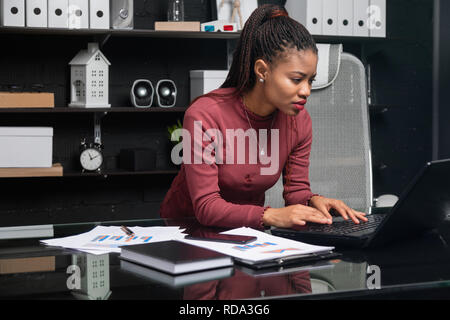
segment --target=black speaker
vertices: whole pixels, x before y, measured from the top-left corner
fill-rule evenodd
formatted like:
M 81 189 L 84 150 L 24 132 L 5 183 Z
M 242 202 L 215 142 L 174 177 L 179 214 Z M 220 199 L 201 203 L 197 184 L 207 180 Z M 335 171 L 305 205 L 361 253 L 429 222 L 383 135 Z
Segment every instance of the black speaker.
M 159 107 L 167 108 L 175 106 L 176 102 L 177 93 L 177 89 L 175 83 L 171 80 L 167 79 L 163 79 L 158 81 L 156 88 L 157 102 Z
M 131 171 L 148 171 L 155 170 L 156 166 L 156 150 L 148 148 L 135 148 L 133 149 L 121 149 L 119 156 L 119 165 L 121 169 Z
M 139 108 L 146 108 L 151 107 L 153 102 L 154 90 L 152 83 L 148 80 L 143 79 L 135 80 L 131 89 L 130 96 L 132 105 Z

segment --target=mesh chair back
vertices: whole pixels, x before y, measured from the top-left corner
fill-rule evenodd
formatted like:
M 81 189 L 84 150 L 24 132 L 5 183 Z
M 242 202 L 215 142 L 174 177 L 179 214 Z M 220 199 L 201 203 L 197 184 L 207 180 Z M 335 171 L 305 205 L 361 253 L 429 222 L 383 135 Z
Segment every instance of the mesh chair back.
M 359 59 L 349 53 L 341 53 L 338 68 L 337 75 L 330 85 L 314 90 L 308 100 L 306 107 L 312 118 L 313 134 L 313 141 L 310 159 L 310 170 L 309 175 L 312 192 L 331 198 L 340 199 L 352 208 L 365 210 L 372 205 L 372 184 L 370 134 L 364 66 Z M 284 207 L 282 177 L 277 182 L 271 189 L 266 191 L 266 204 L 275 208 Z

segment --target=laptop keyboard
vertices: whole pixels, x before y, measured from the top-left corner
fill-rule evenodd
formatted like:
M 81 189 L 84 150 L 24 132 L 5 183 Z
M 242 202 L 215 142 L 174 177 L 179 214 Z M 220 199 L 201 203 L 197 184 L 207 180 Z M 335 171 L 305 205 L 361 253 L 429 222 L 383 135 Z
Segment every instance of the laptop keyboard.
M 375 230 L 376 227 L 380 224 L 384 217 L 384 215 L 377 214 L 375 215 L 370 215 L 366 216 L 369 221 L 361 221 L 360 219 L 360 224 L 355 224 L 350 218 L 346 221 L 342 221 L 334 222 L 330 225 L 316 224 L 310 224 L 307 231 L 325 233 L 329 233 L 345 235 L 353 233 L 367 230 L 371 229 Z

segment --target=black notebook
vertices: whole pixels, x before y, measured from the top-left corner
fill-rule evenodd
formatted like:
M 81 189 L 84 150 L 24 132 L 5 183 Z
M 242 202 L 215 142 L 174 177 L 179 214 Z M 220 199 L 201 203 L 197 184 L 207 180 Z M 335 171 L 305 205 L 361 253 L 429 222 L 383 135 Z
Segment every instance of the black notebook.
M 174 240 L 121 247 L 121 253 L 120 258 L 126 260 L 163 271 L 172 274 L 179 274 L 204 270 L 224 267 L 233 265 L 233 261 L 231 257 L 217 252 Z

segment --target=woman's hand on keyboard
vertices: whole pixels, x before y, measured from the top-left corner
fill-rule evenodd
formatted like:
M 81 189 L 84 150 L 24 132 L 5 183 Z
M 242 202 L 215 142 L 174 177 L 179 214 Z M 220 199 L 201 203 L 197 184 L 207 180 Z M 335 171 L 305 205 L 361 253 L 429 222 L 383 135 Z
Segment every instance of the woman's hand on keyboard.
M 329 211 L 333 209 L 339 213 L 345 220 L 351 219 L 354 223 L 358 224 L 361 222 L 357 219 L 364 221 L 369 221 L 365 216 L 367 214 L 352 209 L 346 205 L 343 201 L 335 199 L 328 198 L 321 196 L 314 196 L 310 199 L 309 204 L 310 206 L 318 210 L 324 214 L 329 214 Z
M 284 228 L 290 228 L 297 225 L 302 226 L 309 222 L 324 224 L 332 224 L 332 218 L 329 213 L 325 214 L 322 212 L 312 207 L 296 204 L 297 205 L 292 205 L 282 208 L 269 208 L 265 210 L 263 217 L 263 223 L 268 226 L 274 226 Z

